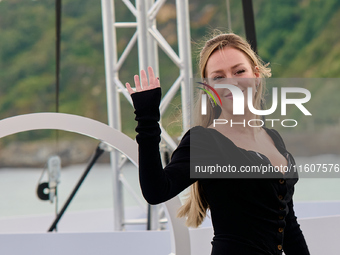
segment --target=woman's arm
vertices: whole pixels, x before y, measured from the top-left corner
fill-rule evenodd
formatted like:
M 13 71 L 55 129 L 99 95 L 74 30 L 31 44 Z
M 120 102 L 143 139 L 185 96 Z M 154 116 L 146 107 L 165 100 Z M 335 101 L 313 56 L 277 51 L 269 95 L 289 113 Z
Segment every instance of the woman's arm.
M 297 217 L 295 215 L 293 207 L 293 198 L 288 204 L 289 211 L 286 217 L 286 227 L 284 232 L 283 249 L 286 255 L 310 255 L 304 236 L 297 221 Z
M 139 176 L 140 184 L 144 198 L 151 204 L 157 204 L 168 200 L 175 196 L 187 187 L 196 181 L 190 178 L 190 143 L 189 132 L 185 135 L 177 149 L 173 152 L 170 163 L 163 169 L 160 156 L 159 145 L 161 131 L 158 122 L 160 119 L 159 107 L 161 96 L 161 89 L 159 84 L 159 80 L 155 78 L 152 68 L 148 68 L 150 84 L 149 85 L 144 71 L 141 72 L 142 87 L 140 86 L 138 74 L 134 78 L 137 92 L 133 91 L 128 83 L 126 86 L 133 100 L 135 110 L 137 125 L 136 130 L 137 134 L 136 139 L 139 146 Z

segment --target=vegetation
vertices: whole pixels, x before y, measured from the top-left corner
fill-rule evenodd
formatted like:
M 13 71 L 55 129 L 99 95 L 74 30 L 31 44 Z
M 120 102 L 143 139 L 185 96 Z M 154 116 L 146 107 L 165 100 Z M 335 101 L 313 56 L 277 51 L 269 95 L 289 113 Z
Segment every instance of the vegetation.
M 0 8 L 0 119 L 25 113 L 55 111 L 55 9 L 53 0 L 39 1 L 1 0 Z M 253 0 L 259 54 L 266 61 L 271 63 L 274 77 L 281 78 L 285 77 L 340 78 L 340 34 L 337 27 L 340 22 L 340 0 L 279 0 L 275 1 Z M 63 0 L 62 14 L 60 112 L 76 114 L 107 122 L 104 58 L 101 10 L 100 1 Z M 190 1 L 190 13 L 194 74 L 197 74 L 196 54 L 198 49 L 197 43 L 214 28 L 227 29 L 226 0 L 219 0 L 208 4 L 203 0 Z M 158 28 L 177 53 L 176 37 L 175 0 L 169 0 L 162 8 L 158 18 Z M 164 94 L 178 76 L 178 69 L 160 49 L 160 77 Z M 180 99 L 176 98 L 163 121 L 163 125 L 174 135 L 179 135 L 180 127 L 179 117 Z M 120 74 L 120 80 L 132 83 L 133 74 L 138 73 L 137 48 L 135 45 Z M 133 110 L 127 101 L 121 96 L 122 106 L 123 131 L 133 138 L 135 124 Z M 231 1 L 232 30 L 236 33 L 244 36 L 242 7 L 241 1 Z M 133 16 L 121 1 L 116 1 L 116 21 L 135 21 Z M 323 122 L 338 123 L 336 106 L 332 105 L 319 115 Z M 14 137 L 22 140 L 49 138 L 54 137 L 51 131 L 20 134 Z M 127 31 L 120 29 L 118 33 L 118 50 L 122 52 L 133 33 L 133 29 Z M 317 96 L 318 92 L 324 96 L 332 95 L 336 102 L 340 89 L 334 86 L 327 90 L 328 94 L 320 93 L 322 88 L 316 86 L 312 90 Z M 314 108 L 326 103 L 326 99 L 320 97 Z M 10 141 L 13 137 L 4 141 Z

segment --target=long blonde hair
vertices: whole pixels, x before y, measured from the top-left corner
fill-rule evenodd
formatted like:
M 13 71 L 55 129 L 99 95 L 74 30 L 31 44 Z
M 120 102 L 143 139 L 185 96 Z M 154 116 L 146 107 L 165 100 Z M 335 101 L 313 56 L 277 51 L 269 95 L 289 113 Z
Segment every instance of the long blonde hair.
M 215 30 L 211 40 L 207 40 L 200 53 L 199 58 L 199 64 L 200 74 L 202 79 L 206 78 L 206 67 L 208 60 L 212 53 L 225 47 L 231 47 L 241 51 L 245 54 L 253 68 L 253 72 L 258 71 L 260 75 L 260 83 L 257 89 L 254 102 L 254 106 L 258 109 L 263 101 L 264 87 L 264 78 L 271 77 L 271 69 L 268 67 L 269 63 L 265 64 L 255 52 L 251 48 L 250 44 L 243 38 L 235 34 L 231 33 L 224 34 Z M 198 227 L 206 217 L 207 209 L 209 209 L 209 205 L 204 195 L 203 187 L 199 181 L 196 181 L 191 187 L 189 196 L 182 207 L 179 210 L 177 216 L 180 217 L 187 217 L 186 225 L 192 227 Z M 196 124 L 207 128 L 212 122 L 214 118 L 213 107 L 209 104 L 207 104 L 207 115 L 201 115 L 199 109 L 201 109 L 201 100 L 197 100 L 196 100 L 194 113 L 198 115 L 195 116 Z M 199 89 L 199 93 L 196 98 L 200 99 L 203 91 Z

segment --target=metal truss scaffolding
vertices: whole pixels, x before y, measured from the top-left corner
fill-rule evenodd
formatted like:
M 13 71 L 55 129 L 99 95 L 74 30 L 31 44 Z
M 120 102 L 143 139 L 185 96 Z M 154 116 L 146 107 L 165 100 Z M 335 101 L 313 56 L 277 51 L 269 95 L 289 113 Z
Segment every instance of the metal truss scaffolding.
M 103 30 L 104 41 L 106 78 L 108 113 L 109 126 L 121 131 L 120 105 L 119 96 L 121 92 L 132 105 L 130 96 L 119 78 L 119 73 L 122 65 L 131 51 L 134 45 L 138 42 L 138 61 L 140 70 L 146 70 L 148 66 L 153 66 L 155 73 L 159 77 L 158 47 L 164 51 L 179 69 L 179 76 L 162 99 L 160 107 L 161 118 L 178 90 L 181 89 L 182 114 L 183 132 L 189 129 L 190 125 L 190 120 L 192 91 L 189 85 L 192 77 L 191 48 L 190 44 L 189 9 L 187 0 L 176 0 L 176 11 L 179 55 L 176 53 L 157 29 L 156 22 L 156 16 L 158 12 L 167 0 L 135 0 L 135 6 L 128 0 L 121 0 L 136 18 L 136 22 L 116 22 L 115 17 L 115 0 L 101 0 L 102 8 Z M 111 166 L 114 173 L 113 183 L 114 191 L 114 231 L 123 230 L 125 225 L 130 223 L 124 220 L 124 209 L 122 187 L 125 186 L 130 190 L 129 186 L 121 172 L 121 168 L 127 159 L 116 150 L 111 152 Z M 118 57 L 117 46 L 117 28 L 135 28 L 136 30 L 120 57 Z M 148 229 L 159 229 L 159 210 L 158 206 L 149 206 Z M 162 135 L 162 142 L 172 151 L 176 148 L 176 144 L 161 125 Z

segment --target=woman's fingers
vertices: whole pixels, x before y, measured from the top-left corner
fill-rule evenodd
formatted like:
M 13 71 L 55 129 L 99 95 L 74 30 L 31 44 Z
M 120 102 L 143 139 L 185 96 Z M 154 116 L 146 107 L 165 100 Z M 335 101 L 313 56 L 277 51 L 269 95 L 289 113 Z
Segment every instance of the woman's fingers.
M 134 77 L 134 81 L 136 89 L 136 91 L 134 91 L 131 87 L 129 83 L 126 83 L 126 87 L 130 95 L 136 92 L 138 92 L 153 89 L 159 87 L 160 87 L 160 85 L 159 78 L 156 78 L 153 70 L 152 67 L 148 67 L 149 81 L 148 80 L 145 70 L 141 70 L 140 78 L 138 75 L 135 75 Z
M 148 81 L 147 76 L 145 70 L 141 70 L 141 78 L 142 88 L 143 90 L 147 90 L 149 86 L 148 83 Z
M 156 80 L 157 87 L 160 87 L 160 81 L 158 76 Z
M 152 67 L 149 66 L 148 69 L 149 79 L 150 85 L 150 89 L 152 88 L 156 88 L 159 83 L 154 74 Z
M 140 83 L 139 76 L 137 75 L 134 76 L 134 81 L 137 93 L 138 92 L 142 90 Z
M 134 93 L 135 93 L 131 87 L 129 83 L 126 83 L 126 87 L 130 95 Z

